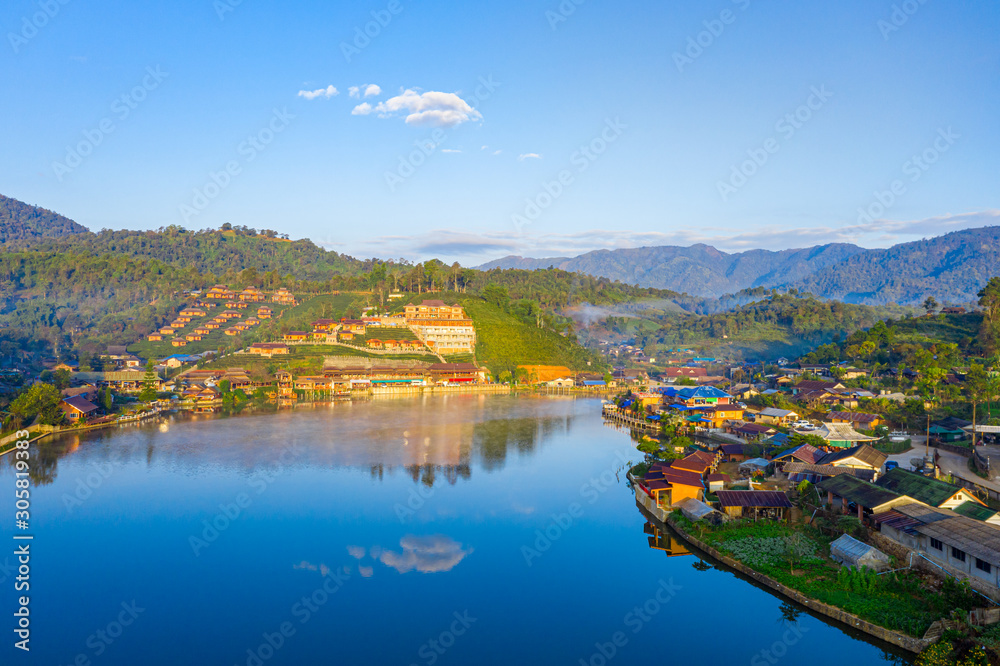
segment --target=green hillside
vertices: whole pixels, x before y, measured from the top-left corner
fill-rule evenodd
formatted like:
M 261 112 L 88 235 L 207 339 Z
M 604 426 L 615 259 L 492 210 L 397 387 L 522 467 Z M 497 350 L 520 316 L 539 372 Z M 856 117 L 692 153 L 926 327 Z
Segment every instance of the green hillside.
M 0 195 L 0 243 L 9 244 L 17 244 L 35 239 L 59 237 L 70 234 L 79 234 L 87 232 L 86 228 L 67 218 L 52 211 L 24 203 L 15 199 Z

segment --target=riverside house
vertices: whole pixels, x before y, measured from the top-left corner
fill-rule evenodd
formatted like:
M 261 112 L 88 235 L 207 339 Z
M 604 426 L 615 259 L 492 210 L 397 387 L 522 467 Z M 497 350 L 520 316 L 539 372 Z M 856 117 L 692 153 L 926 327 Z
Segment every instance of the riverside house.
M 59 407 L 70 422 L 76 422 L 85 419 L 98 411 L 98 407 L 82 396 L 74 396 L 62 399 L 59 404 Z
M 720 510 L 727 515 L 735 519 L 742 519 L 787 521 L 792 506 L 784 492 L 765 490 L 718 490 L 716 494 Z

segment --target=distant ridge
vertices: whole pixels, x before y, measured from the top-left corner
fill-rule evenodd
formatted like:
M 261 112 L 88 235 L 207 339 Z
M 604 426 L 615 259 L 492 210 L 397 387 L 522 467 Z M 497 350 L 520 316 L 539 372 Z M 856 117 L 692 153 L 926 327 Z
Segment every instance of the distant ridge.
M 977 300 L 977 293 L 990 277 L 1000 274 L 1000 227 L 993 226 L 952 232 L 936 238 L 899 244 L 887 249 L 866 249 L 850 244 L 830 244 L 782 251 L 752 250 L 736 253 L 726 253 L 708 245 L 665 246 L 593 251 L 576 257 L 529 258 L 509 256 L 478 266 L 483 270 L 498 268 L 545 269 L 549 266 L 644 286 L 672 290 L 698 296 L 715 297 L 753 287 L 804 289 L 820 297 L 873 305 L 918 303 L 931 296 L 943 303 L 965 303 Z
M 57 238 L 72 234 L 88 232 L 86 228 L 70 219 L 49 210 L 28 204 L 0 194 L 0 243 L 11 243 L 40 238 Z

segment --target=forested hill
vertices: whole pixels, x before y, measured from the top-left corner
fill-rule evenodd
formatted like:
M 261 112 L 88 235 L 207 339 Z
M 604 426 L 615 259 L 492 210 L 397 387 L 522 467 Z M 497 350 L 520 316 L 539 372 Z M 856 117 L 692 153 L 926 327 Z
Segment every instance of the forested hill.
M 220 280 L 234 280 L 244 269 L 253 273 L 243 279 L 252 283 L 257 275 L 291 276 L 298 280 L 325 281 L 334 276 L 357 275 L 365 270 L 366 263 L 349 256 L 325 250 L 306 239 L 292 241 L 269 230 L 257 230 L 226 225 L 225 229 L 192 231 L 173 226 L 155 231 L 109 230 L 55 239 L 40 239 L 26 245 L 28 250 L 44 252 L 89 252 L 97 256 L 110 253 L 127 255 L 134 258 L 154 260 L 181 268 L 215 276 Z
M 87 232 L 86 228 L 67 218 L 49 210 L 27 204 L 15 199 L 0 195 L 0 243 L 9 244 L 17 243 L 39 238 L 51 238 Z
M 976 301 L 978 292 L 1000 269 L 1000 227 L 985 227 L 950 233 L 939 237 L 897 245 L 887 249 L 867 250 L 799 281 L 796 286 L 809 292 L 847 302 L 879 305 L 895 303 L 919 303 L 930 295 L 943 303 L 963 303 Z
M 872 250 L 845 244 L 835 244 L 777 252 L 758 250 L 729 254 L 707 245 L 652 247 L 597 251 L 571 258 L 562 257 L 535 259 L 508 257 L 484 265 L 479 268 L 542 268 L 550 266 L 645 286 L 669 289 L 699 296 L 715 297 L 753 287 L 795 288 L 820 297 L 873 305 L 890 304 L 918 304 L 930 295 L 942 303 L 968 303 L 976 300 L 978 292 L 997 271 L 1000 260 L 1000 227 L 984 227 L 953 232 L 940 237 Z

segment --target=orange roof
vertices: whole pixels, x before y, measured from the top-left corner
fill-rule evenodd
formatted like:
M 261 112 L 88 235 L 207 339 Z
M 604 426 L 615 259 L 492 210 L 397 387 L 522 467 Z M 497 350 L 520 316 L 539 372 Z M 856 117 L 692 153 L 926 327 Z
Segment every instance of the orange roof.
M 528 372 L 529 376 L 537 372 L 538 381 L 545 382 L 566 377 L 573 377 L 576 373 L 564 366 L 542 365 L 520 365 L 519 368 L 523 368 Z

